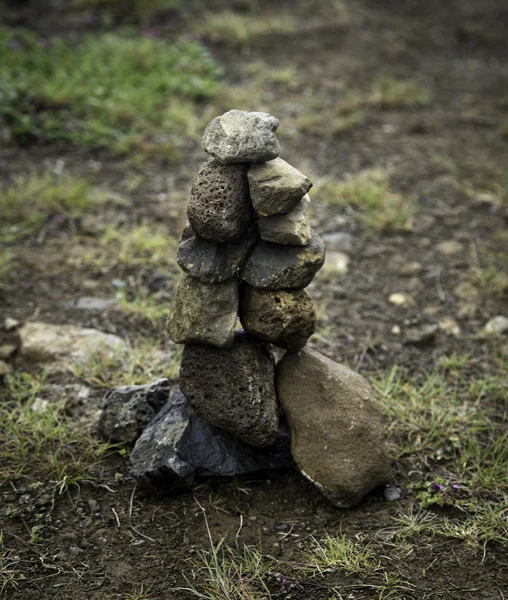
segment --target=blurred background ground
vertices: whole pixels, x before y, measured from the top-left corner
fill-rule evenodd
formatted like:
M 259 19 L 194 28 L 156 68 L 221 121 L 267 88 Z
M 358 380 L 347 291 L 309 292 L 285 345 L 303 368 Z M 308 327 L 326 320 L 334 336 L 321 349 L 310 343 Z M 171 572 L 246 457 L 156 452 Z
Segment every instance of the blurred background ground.
M 48 373 L 14 353 L 5 358 L 12 371 L 2 382 L 0 431 L 8 442 L 0 453 L 1 531 L 0 590 L 10 598 L 184 599 L 191 598 L 392 598 L 505 598 L 507 563 L 507 455 L 506 422 L 508 340 L 505 321 L 508 295 L 508 7 L 500 0 L 432 2 L 327 0 L 299 2 L 160 0 L 40 2 L 0 2 L 0 326 L 6 318 L 93 327 L 129 340 L 129 357 L 90 356 L 69 373 Z M 124 461 L 127 451 L 113 452 L 77 422 L 72 400 L 61 401 L 84 386 L 98 402 L 107 388 L 178 374 L 178 349 L 164 336 L 163 325 L 178 272 L 174 258 L 192 178 L 205 158 L 199 138 L 209 119 L 231 108 L 268 111 L 280 119 L 281 156 L 312 178 L 313 226 L 327 241 L 328 261 L 310 288 L 320 318 L 311 346 L 361 372 L 375 385 L 384 411 L 394 469 L 395 502 L 380 490 L 352 511 L 336 510 L 296 473 L 279 473 L 231 482 L 207 482 L 192 490 L 147 490 L 130 479 Z M 0 347 L 14 343 L 15 332 L 0 329 Z M 42 396 L 52 408 L 42 415 L 33 406 Z

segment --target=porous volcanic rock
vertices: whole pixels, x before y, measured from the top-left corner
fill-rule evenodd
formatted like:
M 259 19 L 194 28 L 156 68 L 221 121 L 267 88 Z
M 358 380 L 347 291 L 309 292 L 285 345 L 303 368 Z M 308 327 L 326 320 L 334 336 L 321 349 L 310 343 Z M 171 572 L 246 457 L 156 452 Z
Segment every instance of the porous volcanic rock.
M 189 223 L 194 231 L 201 237 L 209 241 L 221 243 L 237 239 L 245 229 L 252 215 L 247 178 L 247 165 L 242 164 L 232 165 L 225 165 L 215 159 L 209 159 L 201 168 L 194 180 L 187 211 Z
M 221 283 L 209 284 L 187 274 L 182 274 L 175 291 L 172 308 L 166 326 L 169 337 L 174 343 L 197 343 L 208 344 L 219 347 L 228 347 L 233 343 L 238 307 L 238 283 L 234 279 Z
M 281 158 L 277 158 L 267 162 L 252 165 L 249 170 L 248 177 L 251 198 L 254 209 L 259 215 L 266 216 L 289 212 L 297 205 L 312 186 L 311 181 L 299 171 Z
M 210 424 L 198 414 L 194 413 L 189 403 L 178 388 L 166 404 L 150 423 L 136 443 L 130 458 L 131 472 L 132 476 L 158 480 L 163 479 L 179 480 L 183 483 L 191 483 L 195 476 L 217 475 L 222 476 L 234 476 L 261 470 L 288 468 L 294 467 L 290 449 L 290 439 L 289 428 L 285 422 L 281 422 L 275 441 L 269 448 L 257 448 L 247 445 L 234 436 Z
M 294 353 L 306 344 L 308 338 L 314 333 L 316 324 L 316 315 L 311 297 L 305 290 L 287 291 L 282 291 L 261 290 L 246 286 L 241 298 L 239 315 L 243 326 L 247 332 L 256 337 L 272 343 Z
M 366 380 L 357 373 L 308 348 L 304 348 L 295 354 L 288 353 L 278 362 L 276 377 L 277 394 L 285 412 L 291 430 L 292 440 L 292 454 L 299 469 L 309 479 L 333 502 L 340 507 L 349 507 L 359 503 L 370 490 L 388 482 L 391 476 L 390 462 L 385 450 L 383 430 L 380 414 L 373 392 Z
M 312 231 L 312 237 L 309 245 L 303 247 L 282 245 L 264 241 L 258 242 L 248 257 L 242 273 L 242 279 L 252 287 L 275 290 L 286 289 L 298 289 L 306 287 L 323 264 L 325 259 L 325 247 L 323 241 L 316 232 Z
M 243 332 L 237 332 L 231 349 L 225 350 L 201 344 L 186 345 L 182 355 L 180 374 L 180 389 L 200 414 L 210 423 L 233 434 L 246 443 L 253 446 L 264 447 L 271 445 L 277 436 L 279 417 L 279 412 L 274 383 L 274 360 L 268 344 L 257 340 Z
M 170 387 L 168 379 L 162 378 L 147 385 L 125 386 L 112 391 L 105 396 L 104 405 L 99 422 L 99 432 L 105 439 L 119 443 L 134 443 L 151 420 L 169 399 Z
M 238 163 L 252 163 L 268 161 L 277 157 L 280 151 L 279 143 L 274 133 L 279 125 L 278 119 L 264 112 L 249 112 L 233 109 L 212 120 L 205 130 L 202 141 L 204 150 L 225 164 Z
M 235 277 L 239 274 L 249 251 L 259 238 L 257 227 L 253 226 L 247 228 L 242 236 L 237 240 L 221 244 L 203 239 L 195 234 L 189 224 L 182 233 L 177 252 L 177 262 L 183 271 L 205 282 L 212 283 L 219 283 Z
M 258 221 L 259 230 L 261 238 L 266 241 L 284 245 L 305 246 L 309 244 L 312 234 L 310 223 L 309 214 L 310 199 L 308 195 L 305 195 L 292 210 L 286 213 L 265 217 L 260 217 Z

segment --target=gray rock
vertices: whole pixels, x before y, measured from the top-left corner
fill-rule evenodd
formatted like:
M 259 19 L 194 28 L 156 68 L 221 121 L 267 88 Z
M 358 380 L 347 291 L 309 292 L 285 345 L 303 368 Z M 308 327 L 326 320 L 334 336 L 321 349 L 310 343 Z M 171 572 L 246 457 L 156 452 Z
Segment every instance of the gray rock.
M 296 207 L 312 186 L 311 181 L 304 175 L 281 158 L 277 158 L 268 162 L 252 165 L 249 170 L 248 177 L 251 198 L 254 209 L 259 215 L 266 216 L 289 212 Z
M 170 391 L 169 379 L 161 378 L 147 385 L 125 386 L 112 391 L 105 396 L 104 405 L 99 422 L 99 432 L 106 439 L 113 442 L 129 444 L 135 442 L 148 424 L 168 400 Z
M 286 353 L 277 366 L 276 385 L 279 399 L 285 411 L 292 437 L 292 454 L 299 469 L 310 480 L 337 506 L 348 507 L 359 503 L 366 494 L 375 487 L 388 483 L 391 477 L 390 462 L 385 451 L 383 431 L 380 414 L 372 389 L 361 375 L 308 348 L 304 348 L 295 354 Z
M 384 498 L 387 502 L 391 502 L 396 501 L 402 498 L 403 494 L 402 493 L 402 489 L 398 487 L 394 486 L 387 486 L 384 490 L 383 492 Z
M 287 246 L 261 241 L 256 245 L 248 257 L 242 275 L 242 279 L 253 287 L 264 289 L 278 290 L 283 289 L 297 289 L 306 287 L 323 264 L 325 260 L 325 248 L 322 240 L 313 230 L 311 241 L 307 247 Z
M 240 302 L 240 309 L 239 313 L 242 324 L 246 331 L 256 337 L 293 352 L 298 350 L 306 344 L 308 338 L 314 333 L 316 324 L 316 315 L 311 297 L 305 290 L 287 291 L 280 291 L 260 290 L 247 286 Z
M 284 214 L 278 214 L 266 217 L 260 217 L 258 223 L 261 238 L 266 241 L 284 245 L 305 246 L 309 244 L 312 234 L 310 224 L 309 214 L 310 199 L 308 195 L 305 195 L 292 210 Z
M 194 180 L 187 211 L 189 222 L 194 231 L 201 237 L 209 241 L 221 243 L 236 239 L 242 234 L 252 215 L 246 171 L 247 165 L 223 165 L 219 161 L 210 159 L 201 168 Z
M 499 315 L 492 318 L 487 322 L 483 328 L 482 332 L 483 336 L 488 337 L 492 336 L 493 337 L 501 335 L 508 331 L 508 317 Z
M 90 352 L 100 352 L 111 357 L 127 351 L 127 345 L 124 340 L 117 336 L 99 331 L 95 329 L 82 328 L 71 325 L 57 325 L 40 322 L 27 322 L 18 331 L 20 342 L 19 355 L 26 360 L 35 363 L 58 362 L 62 368 L 67 368 L 74 363 L 84 361 Z
M 75 307 L 79 309 L 94 311 L 101 311 L 106 310 L 110 308 L 116 304 L 116 300 L 113 298 L 103 298 L 87 296 L 84 296 L 77 299 Z
M 176 287 L 172 308 L 167 323 L 167 331 L 171 340 L 176 343 L 202 343 L 220 347 L 229 347 L 233 343 L 238 307 L 238 284 L 236 280 L 231 280 L 221 283 L 209 284 L 183 273 Z
M 352 234 L 345 232 L 335 232 L 331 233 L 323 234 L 322 238 L 328 250 L 332 250 L 338 252 L 343 252 L 348 253 L 352 252 L 353 248 L 353 238 Z
M 256 226 L 247 227 L 244 233 L 238 240 L 221 244 L 205 240 L 194 233 L 191 227 L 187 226 L 184 230 L 180 240 L 177 252 L 177 262 L 184 272 L 208 283 L 221 283 L 239 275 L 249 251 L 259 238 Z
M 186 345 L 182 357 L 180 373 L 180 389 L 200 414 L 211 424 L 235 435 L 244 442 L 252 446 L 265 447 L 271 445 L 277 436 L 279 413 L 274 384 L 274 360 L 268 345 L 253 338 L 241 331 L 235 335 L 233 346 L 228 350 L 218 349 L 205 345 Z
M 167 403 L 150 423 L 136 443 L 130 458 L 131 474 L 136 477 L 158 480 L 162 479 L 179 480 L 185 483 L 191 483 L 195 476 L 234 476 L 262 470 L 294 467 L 291 455 L 289 429 L 285 423 L 281 423 L 274 445 L 267 448 L 256 448 L 246 445 L 236 437 L 213 426 L 197 414 L 193 413 L 189 403 L 180 390 L 176 390 Z
M 205 130 L 203 137 L 203 146 L 204 150 L 225 164 L 238 163 L 252 163 L 268 161 L 277 157 L 280 151 L 280 146 L 274 133 L 279 125 L 278 119 L 266 113 L 260 112 L 249 112 L 233 109 L 218 117 L 214 118 Z
M 430 344 L 434 342 L 436 337 L 436 334 L 439 328 L 438 325 L 433 324 L 429 325 L 425 325 L 421 327 L 416 327 L 410 328 L 406 331 L 404 339 L 404 344 L 409 345 L 423 345 Z

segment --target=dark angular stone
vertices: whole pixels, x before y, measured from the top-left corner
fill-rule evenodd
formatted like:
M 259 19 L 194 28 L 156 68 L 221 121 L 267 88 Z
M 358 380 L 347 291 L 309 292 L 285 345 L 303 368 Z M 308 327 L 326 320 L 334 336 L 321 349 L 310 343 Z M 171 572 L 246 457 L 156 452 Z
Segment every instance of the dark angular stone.
M 258 242 L 248 257 L 242 273 L 242 279 L 251 286 L 256 288 L 273 290 L 292 289 L 300 289 L 308 286 L 317 272 L 322 266 L 325 259 L 325 247 L 323 241 L 316 232 L 312 231 L 312 237 L 309 245 L 304 247 L 290 246 L 285 246 L 264 241 Z
M 204 164 L 195 178 L 187 211 L 189 222 L 192 228 L 200 237 L 213 242 L 222 243 L 237 239 L 245 229 L 252 215 L 247 177 L 247 165 L 242 164 L 234 165 L 225 165 L 214 159 L 210 159 Z
M 164 407 L 150 423 L 136 443 L 130 458 L 131 472 L 132 476 L 158 480 L 163 479 L 180 480 L 184 483 L 191 483 L 195 476 L 234 476 L 263 470 L 294 467 L 291 455 L 289 429 L 286 423 L 281 423 L 275 442 L 268 448 L 256 448 L 246 445 L 234 436 L 211 425 L 200 416 L 193 413 L 190 405 L 180 390 L 176 390 Z
M 245 230 L 242 236 L 237 240 L 220 244 L 198 237 L 189 225 L 183 231 L 179 244 L 177 254 L 177 261 L 182 270 L 190 275 L 208 283 L 220 283 L 237 276 L 242 268 L 249 251 L 259 238 L 257 228 L 253 225 Z
M 180 386 L 182 391 L 199 413 L 210 423 L 235 435 L 249 445 L 262 447 L 269 446 L 275 441 L 278 428 L 279 410 L 275 393 L 274 380 L 274 360 L 268 344 L 256 340 L 244 332 L 236 333 L 231 349 L 227 350 L 201 344 L 186 345 L 182 357 L 180 373 Z
M 164 378 L 147 385 L 131 386 L 125 386 L 107 393 L 104 400 L 104 405 L 99 422 L 99 432 L 104 438 L 116 443 L 133 443 L 141 434 L 146 426 L 168 400 L 170 389 L 169 380 Z

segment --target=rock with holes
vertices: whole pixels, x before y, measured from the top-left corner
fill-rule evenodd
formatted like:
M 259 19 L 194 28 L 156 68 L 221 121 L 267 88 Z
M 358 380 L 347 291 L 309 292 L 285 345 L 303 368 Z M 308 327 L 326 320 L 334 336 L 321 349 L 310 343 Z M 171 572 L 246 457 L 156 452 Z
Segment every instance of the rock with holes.
M 177 389 L 165 405 L 150 423 L 136 443 L 130 457 L 130 471 L 133 476 L 155 480 L 169 480 L 190 483 L 197 476 L 235 476 L 257 471 L 295 467 L 291 456 L 289 428 L 285 422 L 281 422 L 274 443 L 266 448 L 256 448 L 246 444 L 233 435 L 213 426 L 194 411 L 181 391 Z
M 314 333 L 316 324 L 316 315 L 311 298 L 305 290 L 287 291 L 280 291 L 260 290 L 248 286 L 241 297 L 239 314 L 242 324 L 246 331 L 256 337 L 272 343 L 291 352 L 295 352 L 304 346 L 310 336 Z
M 212 283 L 221 283 L 237 276 L 242 268 L 249 251 L 259 238 L 258 231 L 256 225 L 250 225 L 238 240 L 221 244 L 206 240 L 196 235 L 190 226 L 185 227 L 180 240 L 177 253 L 177 262 L 183 271 L 205 282 Z
M 172 308 L 166 326 L 169 337 L 174 343 L 200 343 L 220 347 L 229 347 L 233 342 L 238 306 L 238 284 L 235 278 L 222 283 L 209 284 L 183 273 L 176 287 Z
M 168 400 L 170 391 L 169 380 L 164 378 L 147 385 L 125 386 L 112 391 L 107 394 L 104 401 L 104 406 L 99 421 L 99 432 L 106 439 L 113 442 L 129 444 L 135 442 L 152 419 Z
M 180 375 L 180 386 L 182 391 L 199 413 L 211 424 L 235 435 L 244 442 L 252 446 L 265 447 L 270 446 L 277 436 L 279 417 L 279 413 L 274 384 L 274 360 L 268 344 L 255 339 L 243 332 L 235 334 L 234 343 L 230 349 L 219 349 L 204 345 L 186 345 L 182 357 Z
M 322 239 L 313 231 L 310 243 L 306 247 L 290 246 L 285 246 L 264 241 L 258 242 L 248 257 L 242 273 L 242 279 L 251 286 L 256 288 L 273 290 L 290 289 L 298 289 L 306 287 L 323 264 L 325 259 L 325 248 Z
M 331 500 L 339 507 L 348 507 L 359 503 L 368 492 L 378 486 L 388 483 L 391 477 L 390 462 L 385 450 L 383 430 L 380 413 L 373 391 L 365 379 L 355 372 L 308 348 L 304 348 L 298 352 L 285 354 L 277 366 L 276 384 L 278 397 L 284 409 L 291 431 L 293 456 L 299 469 L 309 479 Z
M 308 245 L 311 240 L 312 235 L 309 216 L 310 197 L 306 194 L 291 211 L 286 213 L 265 217 L 260 217 L 258 223 L 261 238 L 266 241 L 284 245 L 303 246 Z
M 267 162 L 250 166 L 248 177 L 251 198 L 254 209 L 259 215 L 266 216 L 288 212 L 295 208 L 302 198 L 308 192 L 312 185 L 311 181 L 304 175 L 281 158 L 277 158 Z
M 243 164 L 233 165 L 225 165 L 214 159 L 209 159 L 201 168 L 193 183 L 187 214 L 189 222 L 192 228 L 200 237 L 213 242 L 222 243 L 237 239 L 243 233 L 252 215 L 247 178 L 247 166 Z
M 212 120 L 205 130 L 203 137 L 203 147 L 205 151 L 225 164 L 238 163 L 252 163 L 268 161 L 277 157 L 280 151 L 279 143 L 274 133 L 278 129 L 279 121 L 274 117 L 264 112 L 248 112 L 234 109 Z

